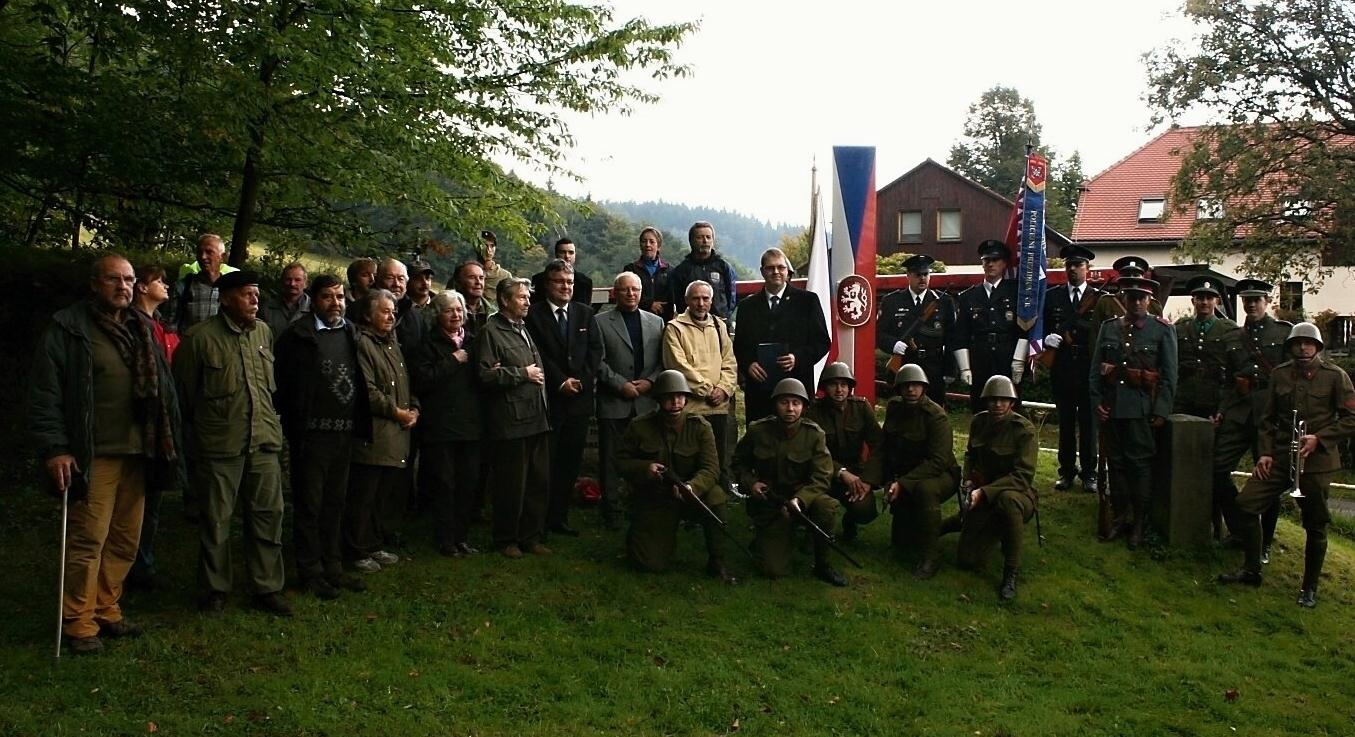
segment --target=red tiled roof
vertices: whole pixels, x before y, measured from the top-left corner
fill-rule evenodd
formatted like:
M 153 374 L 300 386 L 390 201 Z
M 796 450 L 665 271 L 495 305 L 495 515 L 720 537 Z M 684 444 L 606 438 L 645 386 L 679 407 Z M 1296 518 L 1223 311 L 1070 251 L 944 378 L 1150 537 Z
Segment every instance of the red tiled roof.
M 1086 182 L 1079 204 L 1072 234 L 1074 242 L 1097 241 L 1181 241 L 1195 221 L 1195 208 L 1182 212 L 1167 210 L 1160 222 L 1142 223 L 1138 221 L 1140 201 L 1146 198 L 1166 198 L 1172 178 L 1180 170 L 1181 153 L 1188 149 L 1200 129 L 1193 127 L 1176 127 L 1168 130 Z

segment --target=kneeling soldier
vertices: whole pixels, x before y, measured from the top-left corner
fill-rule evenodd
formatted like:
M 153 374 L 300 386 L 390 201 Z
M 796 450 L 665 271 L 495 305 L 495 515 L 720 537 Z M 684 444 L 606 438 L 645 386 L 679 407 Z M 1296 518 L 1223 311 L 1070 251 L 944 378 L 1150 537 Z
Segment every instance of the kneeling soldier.
M 793 549 L 792 522 L 803 515 L 828 534 L 834 531 L 839 503 L 827 493 L 834 469 L 822 429 L 814 422 L 801 418 L 809 397 L 802 383 L 794 379 L 783 379 L 775 387 L 771 396 L 774 414 L 751 423 L 736 447 L 732 466 L 741 486 L 752 493 L 746 510 L 758 530 L 752 547 L 763 573 L 774 578 L 789 573 Z M 822 538 L 814 537 L 814 575 L 835 586 L 847 586 L 846 578 L 830 566 L 828 559 L 829 545 Z
M 881 460 L 883 471 L 890 483 L 885 494 L 893 515 L 890 540 L 896 549 L 914 547 L 920 551 L 921 559 L 913 574 L 920 579 L 932 578 L 939 566 L 940 504 L 955 493 L 959 480 L 959 468 L 954 455 L 952 428 L 945 410 L 927 395 L 928 378 L 920 365 L 910 364 L 902 367 L 896 377 L 896 388 L 899 396 L 887 404 Z
M 995 541 L 1000 540 L 1004 557 L 1004 573 L 998 592 L 1001 599 L 1012 600 L 1016 594 L 1018 569 L 1020 564 L 1024 525 L 1036 511 L 1037 497 L 1034 485 L 1038 446 L 1035 428 L 1029 420 L 1013 411 L 1017 396 L 1010 378 L 995 376 L 986 381 L 981 397 L 989 408 L 973 416 L 963 470 L 965 482 L 959 493 L 969 495 L 968 510 L 957 520 L 948 521 L 948 528 L 958 524 L 962 532 L 957 551 L 960 567 L 978 569 Z
M 726 496 L 719 483 L 720 468 L 713 432 L 709 423 L 701 416 L 684 413 L 692 391 L 681 372 L 667 369 L 657 377 L 652 392 L 661 407 L 632 420 L 623 434 L 616 456 L 616 466 L 631 491 L 632 521 L 627 537 L 627 550 L 630 558 L 640 569 L 656 572 L 666 569 L 674 553 L 680 519 L 687 518 L 698 519 L 704 530 L 708 554 L 707 573 L 731 584 L 738 583 L 723 563 L 719 525 L 690 495 L 694 495 L 716 516 L 723 520 Z
M 868 523 L 879 515 L 872 489 L 881 483 L 879 452 L 882 434 L 871 403 L 863 397 L 853 396 L 856 382 L 851 369 L 846 363 L 834 362 L 825 368 L 819 381 L 826 395 L 810 404 L 806 417 L 824 429 L 827 445 L 835 467 L 829 494 L 845 507 L 842 538 L 849 540 L 856 539 L 858 525 Z
M 1316 605 L 1316 591 L 1327 548 L 1326 528 L 1331 519 L 1326 499 L 1332 478 L 1340 467 L 1339 442 L 1355 434 L 1355 388 L 1346 372 L 1318 356 L 1324 344 L 1317 326 L 1305 322 L 1293 326 L 1285 345 L 1292 360 L 1277 366 L 1271 376 L 1269 391 L 1258 434 L 1260 454 L 1252 477 L 1234 501 L 1237 536 L 1242 540 L 1245 552 L 1244 568 L 1218 577 L 1220 582 L 1258 586 L 1262 583 L 1261 568 L 1262 536 L 1259 515 L 1295 485 L 1295 475 L 1301 496 L 1296 496 L 1306 534 L 1304 576 L 1297 603 L 1310 609 Z M 1296 433 L 1295 410 L 1298 421 L 1306 423 L 1298 440 L 1301 473 L 1295 474 L 1290 447 Z

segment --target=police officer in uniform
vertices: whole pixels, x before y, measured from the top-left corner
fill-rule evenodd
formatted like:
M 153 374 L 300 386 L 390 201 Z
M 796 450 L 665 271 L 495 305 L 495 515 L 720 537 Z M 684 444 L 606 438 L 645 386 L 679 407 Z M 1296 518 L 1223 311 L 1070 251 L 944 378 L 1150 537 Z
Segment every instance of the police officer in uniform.
M 742 488 L 750 492 L 747 511 L 756 528 L 753 550 L 763 574 L 773 578 L 785 576 L 790 570 L 793 547 L 792 526 L 802 513 L 828 534 L 833 534 L 840 504 L 828 492 L 834 470 L 832 458 L 828 451 L 823 430 L 813 421 L 801 418 L 809 397 L 799 380 L 787 378 L 777 383 L 772 392 L 774 414 L 752 422 L 736 447 L 732 465 Z M 835 586 L 847 586 L 847 579 L 829 564 L 827 543 L 816 536 L 814 540 L 814 576 Z
M 1242 330 L 1236 323 L 1216 313 L 1220 298 L 1220 281 L 1212 275 L 1201 275 L 1191 279 L 1186 286 L 1192 297 L 1194 314 L 1175 321 L 1179 367 L 1175 411 L 1217 421 L 1225 403 L 1234 404 L 1235 396 L 1231 391 L 1234 376 L 1245 369 L 1245 353 L 1242 343 Z
M 1216 501 L 1221 502 L 1225 511 L 1230 510 L 1237 491 L 1230 473 L 1236 469 L 1244 453 L 1250 451 L 1254 462 L 1259 458 L 1257 443 L 1260 419 L 1263 413 L 1271 372 L 1286 360 L 1285 343 L 1293 324 L 1275 319 L 1269 312 L 1273 286 L 1257 279 L 1242 279 L 1236 285 L 1245 316 L 1243 328 L 1243 346 L 1246 352 L 1247 364 L 1245 370 L 1235 377 L 1234 390 L 1238 398 L 1233 409 L 1224 413 L 1215 436 L 1214 459 Z M 1263 540 L 1261 562 L 1268 564 L 1280 507 L 1276 502 L 1262 513 Z M 1231 534 L 1237 528 L 1229 514 L 1228 528 Z
M 885 497 L 892 511 L 891 542 L 896 550 L 914 547 L 920 552 L 920 560 L 913 573 L 919 579 L 932 578 L 939 566 L 939 538 L 942 524 L 940 504 L 956 492 L 960 470 L 955 458 L 952 427 L 944 409 L 927 395 L 928 378 L 920 365 L 910 364 L 902 367 L 896 376 L 895 385 L 898 396 L 887 404 L 880 461 L 888 484 Z
M 1245 555 L 1244 568 L 1218 577 L 1220 582 L 1259 586 L 1262 581 L 1260 556 L 1262 543 L 1259 515 L 1293 486 L 1290 446 L 1294 429 L 1294 411 L 1306 427 L 1298 439 L 1302 470 L 1298 484 L 1302 496 L 1296 497 L 1306 535 L 1303 579 L 1297 603 L 1306 608 L 1316 607 L 1316 593 L 1327 548 L 1326 528 L 1330 521 L 1327 497 L 1330 484 L 1340 465 L 1338 443 L 1355 434 L 1355 389 L 1345 371 L 1319 356 L 1324 343 L 1315 324 L 1304 322 L 1293 326 L 1285 345 L 1291 360 L 1278 366 L 1272 374 L 1259 435 L 1260 455 L 1252 475 L 1235 501 L 1236 534 L 1243 540 Z
M 856 539 L 859 525 L 868 523 L 879 515 L 872 489 L 881 484 L 881 468 L 879 456 L 882 434 L 872 405 L 867 399 L 853 395 L 856 381 L 850 367 L 844 362 L 834 362 L 825 367 L 819 380 L 825 396 L 812 401 L 805 415 L 825 431 L 827 445 L 834 464 L 834 472 L 829 492 L 844 508 L 842 538 L 849 540 Z
M 670 469 L 717 517 L 724 518 L 726 495 L 719 482 L 720 464 L 711 425 L 703 417 L 684 412 L 692 392 L 682 372 L 668 369 L 657 376 L 652 393 L 658 400 L 660 408 L 638 417 L 627 426 L 618 447 L 616 465 L 631 491 L 632 518 L 626 544 L 629 559 L 640 569 L 655 572 L 667 569 L 675 550 L 679 524 L 682 519 L 694 519 L 704 528 L 708 556 L 707 573 L 732 585 L 738 582 L 724 564 L 721 534 L 716 523 L 691 499 L 664 479 L 665 471 Z
M 1122 316 L 1126 313 L 1125 306 L 1116 281 L 1108 284 L 1104 294 L 1099 298 L 1093 311 L 1093 326 L 1103 325 L 1106 320 Z M 1116 260 L 1112 265 L 1119 278 L 1135 278 L 1147 276 L 1149 268 L 1148 262 L 1141 257 L 1130 255 Z M 1153 315 L 1163 315 L 1162 306 L 1155 296 L 1151 296 L 1147 313 Z
M 909 277 L 908 288 L 894 292 L 882 299 L 877 319 L 877 349 L 890 354 L 890 368 L 910 363 L 921 367 L 928 377 L 928 396 L 939 405 L 945 406 L 945 373 L 947 357 L 947 342 L 954 330 L 955 318 L 954 302 L 949 294 L 928 288 L 934 257 L 920 253 L 902 263 Z
M 1157 452 L 1155 430 L 1164 426 L 1174 402 L 1177 371 L 1177 346 L 1174 327 L 1166 320 L 1148 314 L 1149 301 L 1159 285 L 1150 279 L 1121 277 L 1119 283 L 1127 314 L 1107 321 L 1101 327 L 1091 362 L 1088 379 L 1091 399 L 1101 422 L 1100 439 L 1108 448 L 1111 498 L 1115 511 L 1114 525 L 1107 542 L 1129 533 L 1128 544 L 1132 550 L 1141 545 L 1152 487 L 1151 462 Z
M 1065 263 L 1067 284 L 1049 287 L 1045 297 L 1043 322 L 1047 334 L 1044 340 L 1045 356 L 1052 358 L 1051 375 L 1054 398 L 1058 409 L 1059 437 L 1058 457 L 1059 469 L 1055 490 L 1069 490 L 1080 471 L 1084 491 L 1096 492 L 1096 428 L 1085 378 L 1088 374 L 1093 343 L 1100 323 L 1093 323 L 1092 311 L 1104 292 L 1087 282 L 1093 251 L 1078 245 L 1068 245 L 1059 252 Z
M 1038 444 L 1034 424 L 1013 410 L 1017 396 L 1012 380 L 1003 376 L 993 376 L 986 381 L 981 395 L 988 408 L 975 415 L 971 423 L 963 471 L 965 484 L 958 493 L 969 494 L 970 508 L 962 519 L 954 518 L 945 527 L 959 527 L 961 535 L 957 550 L 959 566 L 969 569 L 979 569 L 994 542 L 1000 541 L 1004 559 L 1003 577 L 998 589 L 999 598 L 1007 602 L 1015 597 L 1026 522 L 1035 514 L 1038 500 L 1034 484 L 1037 462 Z
M 1012 378 L 1014 384 L 1020 384 L 1029 350 L 1027 335 L 1016 323 L 1017 289 L 1015 280 L 1004 278 L 1010 258 L 1007 246 L 1000 240 L 984 240 L 977 251 L 983 262 L 984 281 L 965 290 L 959 297 L 952 349 L 961 381 L 970 385 L 971 409 L 976 413 L 984 408 L 980 390 L 990 376 L 999 375 Z

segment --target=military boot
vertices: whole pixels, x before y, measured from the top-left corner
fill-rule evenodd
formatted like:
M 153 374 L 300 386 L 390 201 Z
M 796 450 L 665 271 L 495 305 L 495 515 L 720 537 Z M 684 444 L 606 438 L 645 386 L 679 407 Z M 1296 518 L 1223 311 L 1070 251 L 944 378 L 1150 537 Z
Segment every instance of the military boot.
M 1017 579 L 1018 569 L 1014 566 L 1008 566 L 1004 568 L 1003 578 L 998 588 L 998 592 L 999 598 L 1003 601 L 1011 601 L 1016 597 L 1017 591 Z
M 717 578 L 727 585 L 737 585 L 738 580 L 728 569 L 722 559 L 711 556 L 708 560 L 705 572 L 712 577 Z
M 1308 530 L 1304 556 L 1305 560 L 1302 589 L 1297 600 L 1298 604 L 1306 608 L 1314 608 L 1316 604 L 1316 593 L 1327 550 L 1327 538 L 1325 530 Z
M 838 587 L 844 587 L 848 585 L 847 579 L 830 565 L 828 559 L 828 546 L 822 539 L 814 539 L 814 554 L 815 562 L 813 572 L 816 577 L 825 582 Z

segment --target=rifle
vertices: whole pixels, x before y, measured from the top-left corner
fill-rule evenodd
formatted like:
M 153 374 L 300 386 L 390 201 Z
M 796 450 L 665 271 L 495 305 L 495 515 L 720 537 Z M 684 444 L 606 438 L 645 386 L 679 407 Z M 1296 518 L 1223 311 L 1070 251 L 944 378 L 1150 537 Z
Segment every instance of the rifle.
M 836 543 L 836 538 L 829 534 L 811 520 L 797 504 L 787 504 L 794 512 L 807 526 L 811 531 L 821 539 L 833 550 L 838 553 L 844 558 L 858 568 L 864 568 L 864 566 L 855 559 Z
M 911 348 L 916 349 L 916 345 L 912 338 L 921 325 L 933 317 L 941 300 L 938 298 L 927 304 L 904 332 L 899 336 L 898 340 Z M 897 374 L 903 364 L 904 356 L 892 352 L 885 366 L 891 374 Z
M 1108 451 L 1106 439 L 1109 435 L 1103 431 L 1099 435 L 1097 467 L 1098 494 L 1097 535 L 1099 539 L 1106 540 L 1111 536 L 1113 524 L 1110 496 L 1108 485 Z
M 682 480 L 677 475 L 670 466 L 664 464 L 661 476 L 661 481 L 671 484 L 673 488 L 677 489 L 680 497 L 684 500 L 694 502 L 706 518 L 715 523 L 716 527 L 739 549 L 745 553 L 755 564 L 758 562 L 746 545 L 740 541 L 728 530 L 727 523 L 716 514 L 694 491 L 690 485 Z
M 1073 327 L 1076 320 L 1084 318 L 1099 300 L 1099 295 L 1095 295 L 1095 300 L 1089 284 L 1085 284 L 1086 289 L 1075 312 L 1065 320 L 1058 333 L 1062 337 L 1062 342 L 1059 348 L 1044 348 L 1035 360 L 1045 368 L 1051 368 L 1057 355 L 1057 351 L 1064 345 L 1073 346 Z

